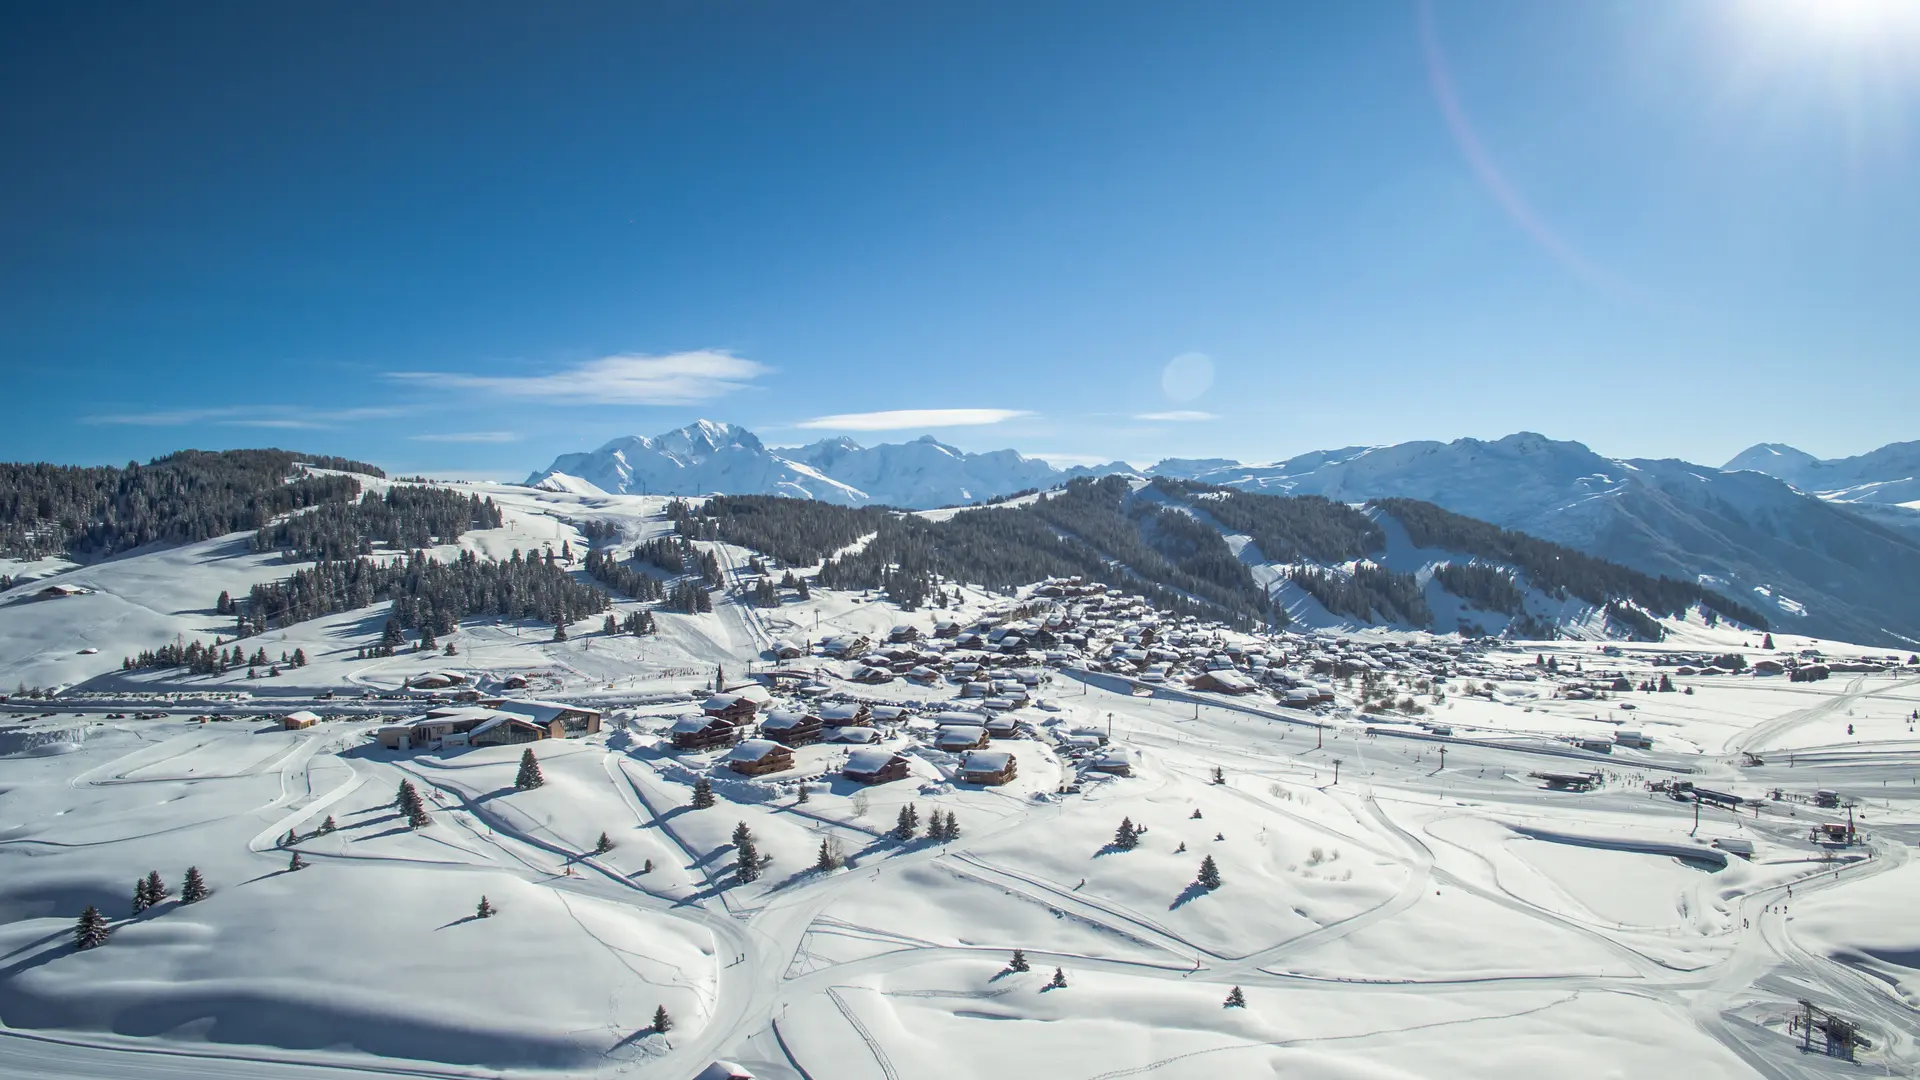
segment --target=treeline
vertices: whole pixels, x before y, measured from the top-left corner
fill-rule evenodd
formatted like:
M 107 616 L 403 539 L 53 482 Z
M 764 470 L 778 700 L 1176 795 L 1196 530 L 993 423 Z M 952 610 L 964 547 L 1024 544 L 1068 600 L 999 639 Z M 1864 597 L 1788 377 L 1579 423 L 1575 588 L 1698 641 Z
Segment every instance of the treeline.
M 1370 623 L 1387 622 L 1430 628 L 1433 616 L 1416 578 L 1412 574 L 1397 573 L 1371 563 L 1363 562 L 1356 565 L 1350 576 L 1308 567 L 1295 567 L 1288 576 L 1291 582 L 1312 596 L 1331 613 Z
M 1757 630 L 1769 626 L 1763 613 L 1693 583 L 1650 575 L 1550 542 L 1447 511 L 1428 502 L 1393 497 L 1368 503 L 1393 515 L 1406 528 L 1412 542 L 1421 547 L 1442 548 L 1509 564 L 1523 573 L 1531 586 L 1559 599 L 1571 595 L 1597 607 L 1617 598 L 1629 600 L 1647 611 L 1677 617 L 1695 604 Z
M 516 549 L 508 560 L 483 560 L 466 550 L 451 562 L 438 562 L 417 551 L 403 561 L 384 564 L 369 558 L 321 562 L 274 583 L 253 586 L 240 617 L 251 633 L 390 600 L 393 620 L 404 629 L 429 630 L 436 635 L 450 633 L 462 619 L 476 617 L 536 620 L 559 625 L 605 612 L 612 606 L 606 593 L 571 576 L 551 552 L 524 556 Z
M 1249 536 L 1268 562 L 1346 563 L 1385 549 L 1385 532 L 1363 513 L 1347 505 L 1319 496 L 1273 496 L 1186 480 L 1156 478 L 1152 485 L 1164 494 L 1194 505 L 1234 532 Z
M 491 500 L 442 488 L 395 485 L 383 496 L 367 493 L 356 502 L 327 503 L 258 530 L 252 543 L 256 552 L 288 551 L 301 560 L 338 560 L 372 553 L 376 543 L 403 550 L 454 542 L 469 529 L 500 528 L 504 517 Z
M 1605 614 L 1612 623 L 1628 632 L 1632 640 L 1646 642 L 1658 642 L 1664 640 L 1666 633 L 1664 627 L 1655 619 L 1638 609 L 1625 604 L 1615 602 L 1606 604 Z
M 897 515 L 878 508 L 853 508 L 812 500 L 760 495 L 712 496 L 697 516 L 685 501 L 675 499 L 667 509 L 681 535 L 693 539 L 718 540 L 762 553 L 790 566 L 809 567 L 879 528 Z
M 295 668 L 306 666 L 308 661 L 303 649 L 296 648 L 291 654 L 283 651 L 278 661 L 270 659 L 263 648 L 257 648 L 251 656 L 236 644 L 228 648 L 220 638 L 211 647 L 197 640 L 183 645 L 177 642 L 123 658 L 122 670 L 186 667 L 191 675 L 216 675 L 245 666 L 250 677 L 257 677 L 259 668 L 267 668 L 270 675 L 278 675 L 280 666 Z
M 1435 567 L 1434 578 L 1448 591 L 1480 610 L 1498 612 L 1513 616 L 1520 615 L 1524 609 L 1524 595 L 1515 582 L 1510 571 L 1485 564 L 1446 562 Z
M 613 589 L 636 600 L 656 601 L 664 598 L 665 592 L 662 581 L 635 566 L 636 560 L 623 560 L 609 551 L 592 551 L 586 557 L 583 568 L 590 576 Z
M 345 459 L 270 450 L 184 451 L 123 468 L 58 466 L 47 464 L 0 464 L 0 556 L 35 558 L 62 552 L 85 556 L 106 556 L 156 542 L 187 543 L 237 531 L 258 530 L 277 515 L 320 504 L 347 501 L 360 491 L 353 477 L 304 475 L 296 463 L 383 477 L 377 467 Z

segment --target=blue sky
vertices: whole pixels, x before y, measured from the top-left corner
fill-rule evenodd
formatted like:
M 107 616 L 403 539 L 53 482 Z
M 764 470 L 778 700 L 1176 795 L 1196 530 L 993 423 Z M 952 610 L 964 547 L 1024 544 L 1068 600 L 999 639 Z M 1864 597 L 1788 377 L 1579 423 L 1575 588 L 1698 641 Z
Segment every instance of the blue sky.
M 971 450 L 1010 446 L 1067 460 L 1219 455 L 1258 460 L 1348 444 L 1540 431 L 1612 454 L 1718 461 L 1762 439 L 1835 456 L 1914 436 L 1920 376 L 1920 18 L 1908 0 L 1675 0 L 1671 3 L 1406 0 L 1333 4 L 974 3 L 13 5 L 0 35 L 0 358 L 10 402 L 0 458 L 113 463 L 187 447 L 274 445 L 363 457 L 401 470 L 517 477 L 564 452 L 705 417 L 741 422 L 779 445 L 846 431 L 867 442 L 934 434 Z

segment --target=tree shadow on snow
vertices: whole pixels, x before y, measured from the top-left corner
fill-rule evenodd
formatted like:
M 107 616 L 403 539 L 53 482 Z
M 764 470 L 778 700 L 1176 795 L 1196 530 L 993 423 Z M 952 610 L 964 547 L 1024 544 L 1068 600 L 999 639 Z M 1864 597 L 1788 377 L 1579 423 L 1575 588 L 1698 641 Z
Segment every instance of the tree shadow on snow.
M 1176 910 L 1196 899 L 1207 894 L 1211 891 L 1197 882 L 1189 883 L 1169 906 L 1169 910 Z
M 436 932 L 449 928 L 456 927 L 464 924 L 481 920 L 481 916 L 477 914 L 470 914 L 456 919 L 435 928 Z

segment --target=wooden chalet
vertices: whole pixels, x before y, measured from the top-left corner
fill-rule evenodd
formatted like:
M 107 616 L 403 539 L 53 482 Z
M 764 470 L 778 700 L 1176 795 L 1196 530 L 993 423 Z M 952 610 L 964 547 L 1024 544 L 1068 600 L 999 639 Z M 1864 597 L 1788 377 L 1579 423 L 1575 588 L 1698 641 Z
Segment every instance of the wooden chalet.
M 986 747 L 991 739 L 986 726 L 967 726 L 955 725 L 940 728 L 936 736 L 935 745 L 937 749 L 947 752 L 954 753 Z
M 743 775 L 762 775 L 792 769 L 794 764 L 793 751 L 788 747 L 767 739 L 748 739 L 738 744 L 731 750 L 726 759 L 728 768 Z
M 555 738 L 584 736 L 599 732 L 602 727 L 602 715 L 599 710 L 558 702 L 524 699 L 500 698 L 483 701 L 482 704 L 498 712 L 519 716 L 531 723 L 548 729 Z
M 1257 689 L 1258 685 L 1253 679 L 1238 671 L 1230 668 L 1223 668 L 1204 672 L 1194 677 L 1190 684 L 1193 689 L 1236 695 L 1250 694 Z
M 1017 776 L 1017 760 L 1013 754 L 1007 751 L 975 750 L 966 755 L 960 766 L 959 777 L 965 782 L 989 786 L 1005 785 Z
M 867 704 L 856 702 L 836 702 L 821 705 L 817 711 L 824 726 L 833 727 L 872 726 L 872 709 Z
M 910 762 L 905 756 L 886 749 L 875 747 L 866 747 L 851 751 L 842 772 L 843 777 L 863 784 L 874 785 L 907 779 L 910 774 Z
M 908 623 L 903 623 L 892 626 L 887 639 L 892 643 L 906 643 L 918 640 L 921 635 L 920 629 L 912 624 Z
M 760 733 L 762 738 L 774 741 L 788 747 L 797 747 L 820 741 L 823 734 L 823 722 L 820 716 L 799 709 L 774 709 L 761 720 Z
M 722 746 L 730 746 L 739 741 L 743 728 L 722 717 L 709 715 L 685 717 L 677 721 L 671 730 L 671 739 L 675 749 L 697 751 Z
M 702 704 L 703 711 L 706 716 L 722 720 L 736 727 L 745 727 L 752 724 L 757 714 L 759 703 L 754 697 L 736 692 L 725 692 L 712 695 Z

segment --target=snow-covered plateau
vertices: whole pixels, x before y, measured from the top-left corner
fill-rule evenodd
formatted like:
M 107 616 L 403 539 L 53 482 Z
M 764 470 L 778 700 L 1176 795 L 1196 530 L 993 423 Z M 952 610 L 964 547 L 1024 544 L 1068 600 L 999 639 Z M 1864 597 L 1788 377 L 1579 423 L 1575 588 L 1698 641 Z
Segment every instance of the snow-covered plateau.
M 1272 633 L 1168 615 L 1086 580 L 1041 581 L 1011 593 L 940 581 L 937 602 L 904 609 L 879 591 L 807 585 L 819 571 L 712 539 L 687 544 L 717 575 L 708 612 L 614 592 L 612 609 L 564 625 L 472 616 L 424 650 L 411 630 L 389 651 L 386 602 L 268 627 L 241 640 L 248 660 L 209 671 L 122 665 L 145 651 L 234 634 L 215 597 L 281 580 L 301 566 L 234 534 L 91 561 L 1 562 L 0 703 L 0 1076 L 265 1078 L 583 1076 L 958 1080 L 981 1077 L 1639 1078 L 1678 1070 L 1699 1079 L 1911 1075 L 1920 1067 L 1920 862 L 1920 663 L 1909 654 L 1688 615 L 1663 619 L 1659 643 L 1614 641 L 1589 613 L 1524 609 L 1565 627 L 1556 641 L 1473 638 L 1345 622 L 1280 587 L 1294 624 Z M 538 553 L 587 583 L 584 557 L 675 536 L 667 499 L 563 459 L 535 486 L 445 484 L 496 504 L 502 523 L 421 550 L 439 561 Z M 819 446 L 772 483 L 864 488 Z M 1427 588 L 1447 553 L 1418 549 L 1391 527 L 1383 560 Z M 766 750 L 774 717 L 825 735 Z M 1801 1031 L 1802 1002 L 1854 1024 Z M 77 922 L 90 906 L 106 920 L 84 943 Z M 1857 1064 L 1822 1052 L 1842 1030 Z M 209 891 L 186 903 L 189 866 Z M 1447 608 L 1436 626 L 1485 616 Z

